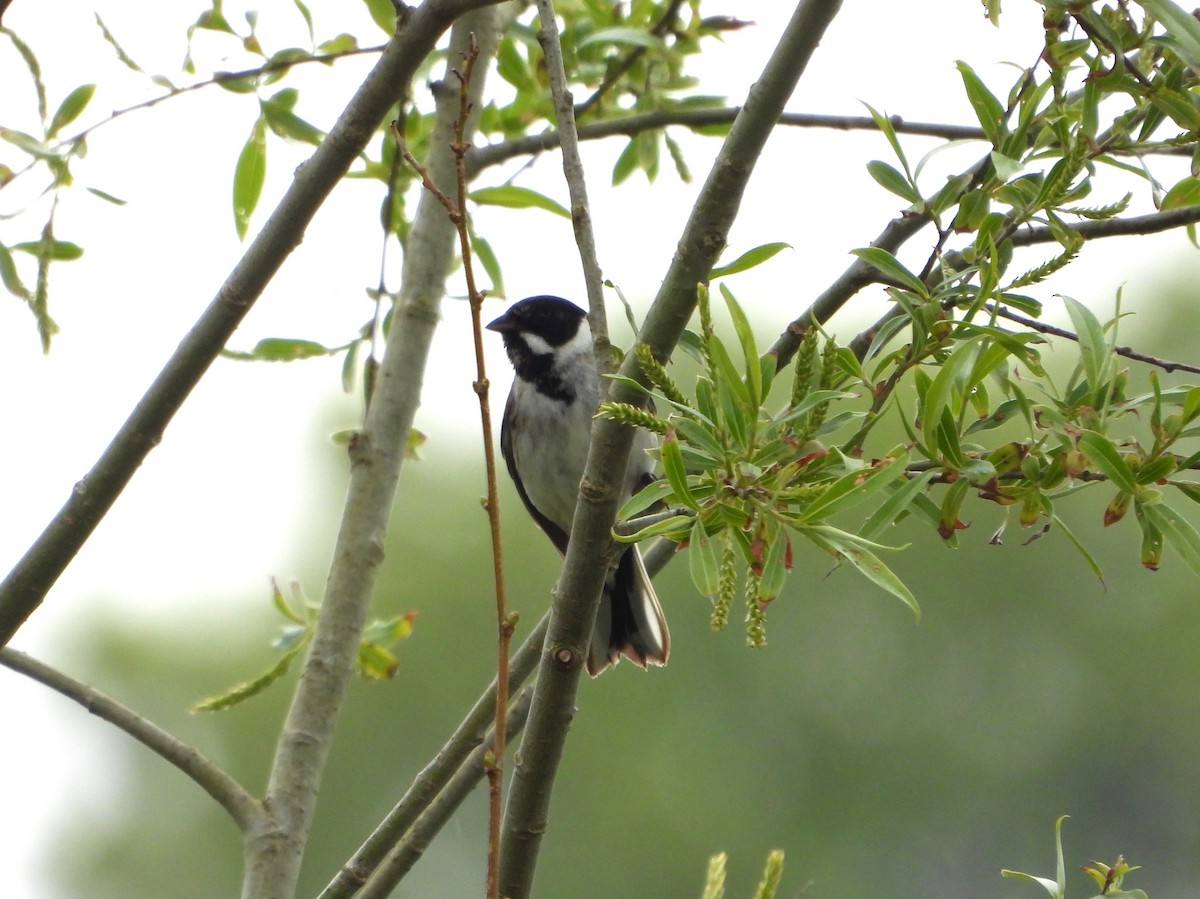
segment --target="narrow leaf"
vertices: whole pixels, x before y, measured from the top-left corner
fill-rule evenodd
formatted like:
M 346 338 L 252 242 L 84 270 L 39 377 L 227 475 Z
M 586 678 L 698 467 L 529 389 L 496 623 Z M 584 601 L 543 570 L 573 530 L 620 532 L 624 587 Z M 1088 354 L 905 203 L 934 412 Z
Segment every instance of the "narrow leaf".
M 701 594 L 711 597 L 717 593 L 719 586 L 719 564 L 714 543 L 707 535 L 702 520 L 698 517 L 694 520 L 688 543 L 689 568 L 694 585 Z
M 1078 339 L 1083 367 L 1091 390 L 1094 396 L 1105 387 L 1107 380 L 1107 371 L 1109 367 L 1110 353 L 1102 326 L 1094 314 L 1086 306 L 1070 297 L 1064 295 L 1062 298 L 1073 323 Z
M 928 298 L 928 288 L 917 276 L 909 271 L 889 252 L 879 247 L 867 247 L 853 250 L 852 253 L 885 276 L 890 283 L 905 287 L 923 298 Z
M 929 482 L 937 473 L 935 468 L 921 473 L 915 477 L 906 479 L 878 508 L 868 519 L 859 533 L 863 539 L 873 540 L 877 537 L 902 514 L 907 512 L 918 495 L 922 495 Z
M 1144 504 L 1140 507 L 1147 518 L 1159 529 L 1166 540 L 1196 575 L 1200 575 L 1200 534 L 1190 522 L 1174 510 L 1162 503 Z
M 480 205 L 491 205 L 509 208 L 540 208 L 570 220 L 571 214 L 565 207 L 548 197 L 530 189 L 513 185 L 481 188 L 471 192 L 469 198 Z
M 1137 496 L 1142 492 L 1137 483 L 1131 468 L 1108 438 L 1094 431 L 1084 430 L 1080 436 L 1079 442 L 1091 461 L 1120 489 Z
M 56 136 L 61 129 L 74 120 L 81 114 L 94 95 L 96 84 L 84 84 L 72 90 L 62 102 L 54 114 L 46 133 L 48 139 Z
M 802 533 L 819 546 L 847 561 L 869 580 L 903 602 L 908 606 L 919 621 L 920 609 L 916 598 L 906 586 L 874 553 L 871 549 L 887 549 L 828 525 L 810 525 L 803 528 Z
M 966 62 L 961 60 L 956 64 L 963 80 L 968 99 L 982 128 L 993 146 L 999 147 L 1003 138 L 1003 125 L 1004 109 L 1000 102 L 987 88 L 979 77 Z
M 752 268 L 768 260 L 783 250 L 793 248 L 789 243 L 775 242 L 761 245 L 744 253 L 733 261 L 727 264 L 713 268 L 710 272 L 710 280 L 742 272 Z
M 245 239 L 250 218 L 260 198 L 265 179 L 266 161 L 266 129 L 264 120 L 261 116 L 256 121 L 251 133 L 238 159 L 235 169 L 233 189 L 233 208 L 235 220 L 235 228 L 239 239 Z

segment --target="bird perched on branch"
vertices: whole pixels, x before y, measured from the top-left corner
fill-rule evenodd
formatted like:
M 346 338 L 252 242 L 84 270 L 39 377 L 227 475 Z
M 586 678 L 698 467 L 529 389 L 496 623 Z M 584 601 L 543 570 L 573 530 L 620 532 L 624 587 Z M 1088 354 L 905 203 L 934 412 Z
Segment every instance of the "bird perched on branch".
M 516 303 L 486 327 L 501 334 L 516 375 L 502 419 L 501 448 L 507 467 L 528 512 L 560 551 L 565 554 L 580 484 L 590 447 L 591 425 L 601 394 L 591 332 L 584 309 L 555 296 L 535 296 Z M 636 545 L 626 546 L 607 575 L 587 656 L 587 671 L 594 677 L 625 655 L 640 666 L 666 664 L 670 645 L 668 627 Z M 653 434 L 637 430 L 622 490 L 622 501 L 652 480 L 652 462 L 645 451 L 656 444 Z

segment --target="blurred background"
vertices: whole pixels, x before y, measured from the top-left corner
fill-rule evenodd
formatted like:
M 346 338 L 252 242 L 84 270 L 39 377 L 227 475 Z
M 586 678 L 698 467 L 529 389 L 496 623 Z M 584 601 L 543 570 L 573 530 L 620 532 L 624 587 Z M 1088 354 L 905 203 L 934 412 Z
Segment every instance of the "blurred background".
M 1198 896 L 1193 861 L 1200 847 L 1199 587 L 1170 550 L 1158 574 L 1140 569 L 1133 521 L 1102 530 L 1103 487 L 1057 507 L 1104 565 L 1102 585 L 1060 533 L 1026 544 L 1014 521 L 1003 546 L 988 546 L 1004 510 L 974 502 L 956 551 L 915 523 L 887 536 L 912 547 L 888 559 L 923 604 L 920 624 L 897 602 L 815 552 L 800 553 L 787 590 L 769 609 L 767 648 L 748 651 L 737 620 L 716 636 L 681 563 L 667 568 L 657 587 L 673 627 L 672 665 L 646 674 L 626 665 L 582 687 L 536 884 L 539 896 L 698 896 L 709 855 L 730 853 L 729 896 L 749 895 L 770 848 L 788 853 L 781 897 L 1037 896 L 1037 887 L 1000 879 L 1001 866 L 1053 877 L 1053 821 L 1062 814 L 1071 895 L 1092 895 L 1076 866 L 1125 854 L 1150 897 Z M 15 645 L 93 683 L 202 749 L 256 791 L 261 790 L 292 680 L 222 715 L 189 716 L 188 705 L 267 668 L 279 620 L 270 607 L 269 578 L 294 579 L 319 598 L 346 485 L 344 454 L 328 437 L 359 422 L 358 401 L 339 392 L 339 359 L 256 366 L 221 359 Z M 83 259 L 55 269 L 50 308 L 64 330 L 43 357 L 29 315 L 15 299 L 0 305 L 0 428 L 0 566 L 7 570 L 56 511 L 240 255 L 228 203 L 233 164 L 258 111 L 254 99 L 205 90 L 97 131 L 77 178 L 129 201 L 119 210 L 79 191 L 61 204 L 57 233 L 86 247 Z M 494 650 L 483 477 L 465 305 L 448 299 L 417 426 L 430 436 L 419 462 L 405 464 L 375 613 L 419 613 L 395 680 L 353 688 L 322 792 L 300 895 L 317 893 L 440 746 L 492 675 Z M 236 895 L 241 843 L 223 815 L 191 782 L 107 725 L 45 689 L 0 669 L 2 896 L 34 899 Z M 953 60 L 965 57 L 999 94 L 1038 53 L 1040 6 L 1023 3 L 992 29 L 977 4 L 915 0 L 842 13 L 789 108 L 859 116 L 862 101 L 909 119 L 972 123 Z M 795 248 L 731 283 L 769 342 L 897 212 L 896 201 L 865 177 L 865 161 L 890 155 L 881 135 L 781 130 L 770 142 L 731 237 L 729 258 L 768 240 Z M 270 335 L 343 342 L 369 317 L 380 252 L 374 184 L 342 184 L 231 345 L 241 350 Z M 1068 293 L 1110 318 L 1117 287 L 1124 285 L 1123 341 L 1160 356 L 1195 361 L 1195 251 L 1180 234 L 1087 245 L 1080 260 L 1043 287 L 1050 320 L 1066 322 L 1052 295 Z M 586 148 L 602 266 L 642 313 L 653 295 L 696 191 L 665 170 L 649 192 L 639 176 L 612 190 L 607 175 L 624 145 L 619 139 Z M 73 4 L 15 2 L 4 19 L 40 56 L 52 103 L 85 80 L 101 84 L 89 116 L 139 101 L 155 90 L 119 64 L 89 22 L 64 34 Z M 570 227 L 546 213 L 482 209 L 475 222 L 503 260 L 510 299 L 544 291 L 583 298 Z M 396 893 L 410 898 L 478 895 L 483 881 L 484 794 L 476 794 Z M 111 2 L 93 5 L 146 71 L 177 75 L 195 6 L 150 7 Z M 559 560 L 504 485 L 510 601 L 523 614 L 518 638 L 541 616 Z M 784 4 L 745 3 L 732 12 L 757 24 L 728 36 L 704 62 L 703 83 L 739 102 L 784 22 Z M 297 73 L 302 115 L 327 128 L 370 63 L 350 59 L 329 72 Z M 311 3 L 319 35 L 374 28 L 361 5 Z M 261 211 L 270 210 L 305 151 L 273 142 Z M 883 292 L 865 292 L 831 330 L 847 340 L 886 307 Z M 263 4 L 262 30 L 300 44 L 298 17 L 290 4 Z M 31 131 L 31 92 L 5 88 L 0 122 Z M 520 181 L 565 201 L 557 157 L 548 156 Z M 679 132 L 691 168 L 701 179 L 717 144 Z M 26 85 L 19 59 L 0 44 L 0 84 Z M 235 68 L 220 45 L 200 42 L 198 67 Z M 510 377 L 498 345 L 488 352 L 497 403 Z M 980 152 L 967 146 L 938 157 L 950 172 Z M 1097 205 L 1133 188 L 1144 212 L 1149 191 L 1117 180 Z M 1068 370 L 1077 351 L 1064 345 L 1048 355 Z M 936 142 L 902 138 L 914 158 Z M 880 432 L 873 440 L 883 450 L 902 438 Z

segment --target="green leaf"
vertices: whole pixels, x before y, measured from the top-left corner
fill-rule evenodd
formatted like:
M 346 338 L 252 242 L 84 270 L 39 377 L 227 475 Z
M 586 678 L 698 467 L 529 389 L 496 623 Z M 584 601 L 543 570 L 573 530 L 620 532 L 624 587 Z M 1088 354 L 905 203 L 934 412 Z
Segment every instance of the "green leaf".
M 379 26 L 384 33 L 390 36 L 395 33 L 397 22 L 397 10 L 391 0 L 364 0 L 370 14 L 375 23 Z
M 51 161 L 61 161 L 60 155 L 43 142 L 29 134 L 10 128 L 0 127 L 0 138 L 12 144 L 27 153 L 39 159 Z
M 656 536 L 664 536 L 679 543 L 686 538 L 693 518 L 687 515 L 675 515 L 649 525 L 631 534 L 618 534 L 614 532 L 612 536 L 615 541 L 621 543 L 635 543 Z
M 936 457 L 939 444 L 938 439 L 943 413 L 948 410 L 956 420 L 959 409 L 951 407 L 961 399 L 964 388 L 963 383 L 967 374 L 975 365 L 981 337 L 977 335 L 960 343 L 941 366 L 927 389 L 920 413 L 923 435 L 929 452 Z
M 627 521 L 639 515 L 651 507 L 662 502 L 674 492 L 672 487 L 665 479 L 658 479 L 649 484 L 626 501 L 619 509 L 616 516 L 618 521 Z
M 579 50 L 595 44 L 615 44 L 642 47 L 649 49 L 658 49 L 664 46 L 663 39 L 642 29 L 618 26 L 596 30 L 578 42 L 576 46 Z
M 873 160 L 867 163 L 868 172 L 876 182 L 890 192 L 914 204 L 919 204 L 923 202 L 923 198 L 918 191 L 903 174 L 887 163 L 880 160 Z
M 1161 203 L 1160 210 L 1165 212 L 1174 209 L 1200 205 L 1200 177 L 1193 175 L 1187 175 L 1168 190 Z
M 509 208 L 540 208 L 570 220 L 572 214 L 560 204 L 546 196 L 530 189 L 513 185 L 481 188 L 469 193 L 470 199 L 481 205 L 491 205 Z
M 905 479 L 902 485 L 895 489 L 870 517 L 859 532 L 859 536 L 868 540 L 874 540 L 901 515 L 907 512 L 919 494 L 924 496 L 924 490 L 932 479 L 938 473 L 935 468 L 921 473 L 915 477 Z
M 1190 12 L 1186 11 L 1170 0 L 1142 0 L 1142 5 L 1149 11 L 1167 28 L 1170 35 L 1174 40 L 1181 58 L 1192 67 L 1200 66 L 1200 24 Z
M 1200 532 L 1185 518 L 1168 506 L 1162 503 L 1141 504 L 1140 508 L 1145 517 L 1156 526 L 1166 540 L 1196 575 L 1200 576 Z
M 901 580 L 874 554 L 873 550 L 885 550 L 894 548 L 879 545 L 828 525 L 805 525 L 800 532 L 819 546 L 847 561 L 870 581 L 905 603 L 919 621 L 920 609 L 916 598 Z
M 93 97 L 96 88 L 96 84 L 83 84 L 71 91 L 56 110 L 46 131 L 47 139 L 53 138 L 60 130 L 79 116 Z
M 719 585 L 719 564 L 714 543 L 708 536 L 701 520 L 698 516 L 693 523 L 691 533 L 688 539 L 688 553 L 690 573 L 694 584 L 699 592 L 703 595 L 711 597 L 717 593 Z
M 1097 579 L 1104 586 L 1105 582 L 1102 569 L 1094 556 L 1056 513 L 1051 513 L 1051 520 L 1064 534 L 1084 559 Z
M 887 139 L 906 173 L 909 171 L 907 160 L 899 143 L 893 124 L 889 118 L 872 107 L 868 104 L 864 104 L 869 112 L 876 125 Z
M 223 353 L 226 357 L 244 361 L 256 360 L 265 361 L 290 361 L 321 356 L 332 355 L 345 347 L 330 348 L 316 342 L 302 339 L 274 338 L 265 338 L 257 343 L 252 351 L 248 353 L 229 351 Z
M 315 146 L 319 145 L 324 138 L 324 132 L 292 112 L 290 106 L 284 96 L 261 101 L 262 114 L 267 124 L 275 134 L 286 139 Z
M 830 517 L 884 489 L 895 479 L 903 475 L 908 455 L 900 454 L 885 465 L 870 469 L 856 469 L 840 477 L 802 508 L 796 520 L 803 523 L 816 522 Z
M 665 476 L 672 489 L 673 494 L 676 501 L 693 509 L 699 509 L 700 503 L 693 494 L 688 483 L 686 468 L 683 461 L 678 438 L 673 434 L 669 434 L 661 445 L 661 456 Z
M 762 566 L 762 572 L 758 580 L 757 598 L 760 602 L 772 600 L 780 594 L 786 581 L 790 551 L 790 539 L 785 529 L 780 529 L 772 539 Z
M 483 267 L 492 283 L 487 292 L 489 297 L 505 297 L 505 292 L 502 271 L 497 257 L 490 243 L 484 238 L 478 235 L 471 228 L 470 239 L 472 252 Z
M 1108 438 L 1094 431 L 1084 430 L 1079 437 L 1079 442 L 1090 460 L 1118 488 L 1135 496 L 1140 496 L 1143 491 L 1137 484 L 1131 468 Z
M 890 253 L 882 248 L 874 247 L 866 247 L 850 251 L 885 276 L 888 281 L 907 288 L 923 298 L 928 298 L 928 288 L 917 276 L 910 272 Z
M 121 206 L 126 205 L 126 201 L 106 192 L 96 188 L 89 187 L 86 188 L 89 192 L 102 199 L 115 205 Z
M 732 262 L 725 265 L 714 267 L 710 272 L 710 280 L 712 280 L 748 270 L 770 259 L 784 249 L 792 249 L 792 245 L 782 242 L 775 242 L 761 245 L 744 253 Z
M 970 66 L 964 61 L 959 60 L 957 66 L 962 77 L 969 101 L 985 134 L 994 147 L 1000 147 L 1004 134 L 1003 126 L 1004 108 L 999 101 L 986 87 Z
M 1092 396 L 1099 399 L 1106 388 L 1111 368 L 1111 355 L 1103 327 L 1089 308 L 1064 294 L 1062 298 L 1075 328 L 1080 349 L 1081 359 Z
M 10 293 L 19 298 L 28 301 L 32 299 L 31 293 L 21 280 L 16 268 L 15 262 L 8 248 L 0 243 L 0 281 Z
M 617 159 L 612 172 L 612 185 L 616 186 L 621 184 L 638 168 L 639 158 L 639 151 L 638 136 L 634 136 L 628 143 Z
M 45 254 L 46 258 L 56 261 L 74 261 L 83 255 L 83 248 L 69 241 L 51 240 L 47 248 L 43 241 L 29 241 L 13 245 L 10 249 L 36 256 L 40 258 Z
M 746 373 L 745 383 L 748 390 L 748 405 L 757 410 L 763 399 L 761 368 L 753 332 L 748 319 L 733 294 L 725 285 L 721 283 L 720 290 L 729 310 L 737 336 L 740 343 L 745 363 Z
M 293 0 L 294 4 L 304 21 L 306 25 L 309 36 L 309 42 L 312 43 L 314 39 L 314 33 L 312 16 L 310 11 L 306 4 L 300 0 Z
M 233 189 L 233 208 L 235 220 L 235 228 L 239 239 L 245 239 L 250 218 L 260 198 L 265 179 L 266 163 L 266 129 L 264 120 L 261 116 L 256 121 L 249 138 L 239 156 L 235 169 Z

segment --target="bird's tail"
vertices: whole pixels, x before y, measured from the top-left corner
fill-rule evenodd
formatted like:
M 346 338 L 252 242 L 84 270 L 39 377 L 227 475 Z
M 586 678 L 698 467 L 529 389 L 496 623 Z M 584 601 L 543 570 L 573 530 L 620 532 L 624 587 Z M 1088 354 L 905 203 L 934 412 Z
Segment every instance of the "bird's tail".
M 592 677 L 597 676 L 624 655 L 643 668 L 650 664 L 660 666 L 667 664 L 670 647 L 668 626 L 637 547 L 631 545 L 622 554 L 616 566 L 610 573 L 603 592 L 589 649 L 587 668 Z

